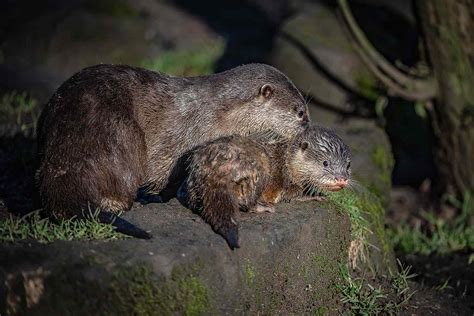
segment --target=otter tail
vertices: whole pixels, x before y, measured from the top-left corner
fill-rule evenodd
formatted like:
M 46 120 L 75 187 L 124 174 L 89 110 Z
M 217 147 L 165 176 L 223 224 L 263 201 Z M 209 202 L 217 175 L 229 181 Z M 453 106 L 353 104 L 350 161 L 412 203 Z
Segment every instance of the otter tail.
M 116 231 L 129 236 L 142 239 L 151 239 L 152 235 L 117 215 L 110 212 L 105 211 L 101 211 L 98 215 L 99 222 L 106 224 L 110 224 L 115 227 Z
M 228 189 L 223 188 L 215 191 L 212 197 L 205 198 L 202 211 L 201 215 L 211 226 L 213 230 L 224 238 L 231 249 L 240 248 L 239 237 L 239 225 L 234 217 L 239 209 L 238 203 L 234 197 Z
M 226 187 L 219 186 L 215 186 L 211 189 L 208 183 L 204 182 L 190 192 L 188 189 L 188 182 L 184 181 L 180 187 L 177 194 L 177 198 L 185 207 L 189 208 L 200 215 L 211 227 L 213 231 L 222 236 L 226 241 L 228 245 L 232 250 L 240 247 L 239 241 L 238 224 L 234 218 L 236 212 L 239 208 L 238 203 Z

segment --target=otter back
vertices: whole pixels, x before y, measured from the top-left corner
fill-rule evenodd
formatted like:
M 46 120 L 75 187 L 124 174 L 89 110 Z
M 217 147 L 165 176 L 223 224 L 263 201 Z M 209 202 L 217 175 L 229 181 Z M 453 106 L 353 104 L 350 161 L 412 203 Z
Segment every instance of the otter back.
M 198 213 L 210 224 L 214 231 L 223 236 L 231 248 L 239 247 L 238 234 L 237 211 L 274 212 L 274 205 L 280 201 L 320 199 L 319 192 L 326 190 L 337 191 L 347 186 L 350 175 L 350 156 L 348 148 L 337 135 L 325 129 L 316 126 L 312 126 L 292 139 L 274 142 L 263 142 L 254 138 L 238 136 L 220 138 L 199 147 L 191 153 L 189 160 L 189 174 L 178 191 L 178 199 L 185 205 Z
M 87 68 L 74 75 L 61 86 L 52 97 L 42 112 L 38 126 L 38 155 L 40 162 L 36 176 L 42 205 L 48 212 L 60 217 L 69 217 L 82 214 L 86 208 L 98 208 L 114 213 L 131 208 L 139 187 L 146 186 L 152 194 L 160 193 L 170 181 L 170 175 L 178 160 L 184 153 L 199 144 L 219 137 L 234 134 L 247 134 L 260 130 L 276 130 L 290 137 L 302 129 L 308 121 L 307 108 L 301 95 L 288 78 L 272 67 L 259 64 L 242 66 L 216 75 L 190 78 L 177 78 L 138 68 L 116 65 L 100 65 Z

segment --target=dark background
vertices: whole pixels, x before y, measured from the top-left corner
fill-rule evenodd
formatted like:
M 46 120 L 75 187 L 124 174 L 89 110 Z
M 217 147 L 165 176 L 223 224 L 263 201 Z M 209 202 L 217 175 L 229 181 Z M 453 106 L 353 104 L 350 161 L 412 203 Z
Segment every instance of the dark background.
M 370 72 L 351 46 L 344 26 L 336 9 L 336 1 L 317 1 L 249 0 L 245 1 L 191 0 L 43 0 L 2 0 L 0 4 L 0 169 L 0 208 L 20 215 L 31 210 L 34 188 L 33 177 L 35 166 L 35 123 L 43 105 L 63 81 L 84 67 L 100 63 L 120 63 L 146 67 L 176 75 L 197 75 L 221 71 L 250 62 L 263 62 L 273 65 L 288 75 L 308 99 L 313 121 L 337 129 L 358 120 L 375 130 L 382 130 L 389 139 L 395 163 L 391 179 L 393 186 L 387 221 L 395 225 L 401 220 L 411 219 L 432 200 L 431 184 L 437 177 L 433 156 L 434 139 L 428 116 L 417 103 L 386 95 L 386 90 Z M 415 67 L 426 60 L 421 45 L 418 20 L 410 0 L 360 0 L 350 2 L 354 16 L 372 44 L 393 64 Z M 408 256 L 406 260 L 420 268 L 428 284 L 434 286 L 458 272 L 457 280 L 462 280 L 464 275 L 472 275 L 472 267 L 452 265 L 458 258 L 434 260 L 435 267 L 451 267 L 452 271 L 443 270 L 438 279 L 429 274 L 431 258 L 414 259 Z M 7 107 L 8 97 L 13 94 L 16 101 L 23 98 L 28 106 Z

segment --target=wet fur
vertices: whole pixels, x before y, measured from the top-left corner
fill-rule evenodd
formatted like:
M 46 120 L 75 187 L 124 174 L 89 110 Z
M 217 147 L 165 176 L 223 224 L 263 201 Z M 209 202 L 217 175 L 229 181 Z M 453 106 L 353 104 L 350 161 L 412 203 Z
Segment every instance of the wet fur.
M 52 97 L 41 114 L 38 130 L 38 155 L 40 163 L 36 176 L 42 206 L 49 212 L 59 217 L 80 216 L 86 208 L 98 208 L 113 213 L 130 209 L 140 187 L 146 187 L 148 193 L 159 194 L 171 181 L 170 176 L 179 158 L 187 151 L 199 144 L 223 136 L 233 134 L 248 134 L 257 130 L 277 130 L 287 136 L 295 135 L 308 119 L 306 105 L 301 95 L 287 77 L 277 70 L 267 65 L 251 64 L 210 76 L 187 78 L 172 77 L 139 68 L 116 65 L 99 65 L 87 68 L 74 75 L 62 85 Z M 261 87 L 270 84 L 270 94 L 262 95 Z M 297 114 L 304 111 L 302 118 Z
M 290 201 L 294 199 L 306 199 L 314 197 L 319 191 L 323 190 L 329 178 L 340 174 L 348 178 L 350 177 L 350 152 L 348 148 L 336 134 L 323 128 L 311 126 L 292 140 L 284 139 L 273 143 L 253 137 L 234 136 L 221 138 L 199 147 L 189 156 L 188 165 L 189 174 L 178 192 L 178 199 L 185 205 L 200 214 L 216 232 L 224 237 L 232 249 L 239 247 L 238 232 L 237 211 L 259 211 L 259 206 L 270 211 L 279 201 Z M 323 160 L 330 160 L 332 164 L 330 168 L 323 168 Z M 303 142 L 308 145 L 306 149 L 302 149 Z

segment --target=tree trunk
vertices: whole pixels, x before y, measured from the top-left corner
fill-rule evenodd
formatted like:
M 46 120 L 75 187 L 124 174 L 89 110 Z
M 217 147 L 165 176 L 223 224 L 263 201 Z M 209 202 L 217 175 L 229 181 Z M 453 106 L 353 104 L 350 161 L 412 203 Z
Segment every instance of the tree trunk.
M 474 192 L 474 0 L 414 0 L 418 7 L 419 15 L 424 33 L 430 59 L 438 87 L 438 95 L 433 108 L 433 127 L 439 143 L 435 148 L 435 159 L 439 173 L 438 178 L 441 191 L 459 196 L 468 191 Z

